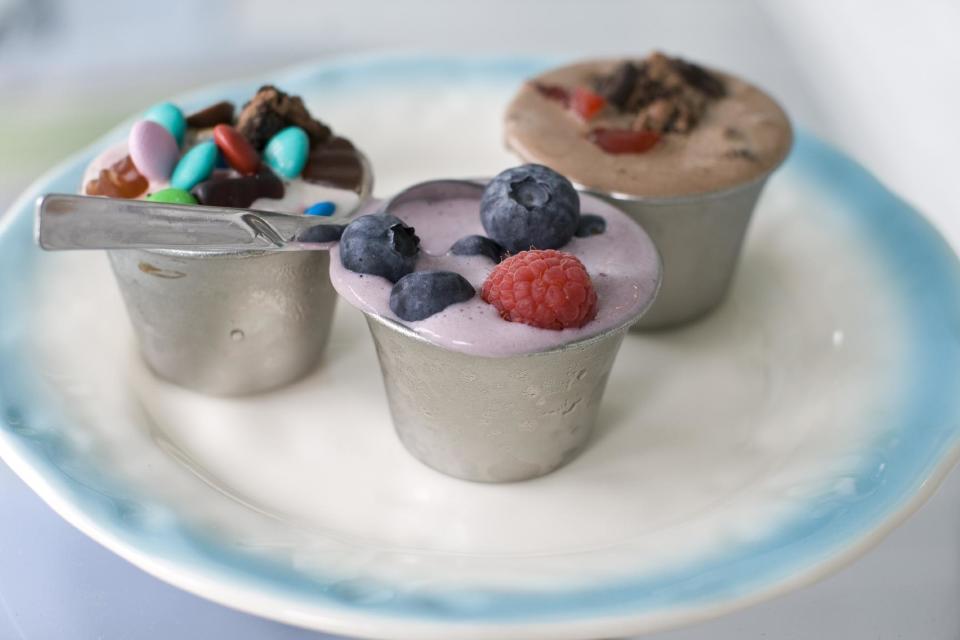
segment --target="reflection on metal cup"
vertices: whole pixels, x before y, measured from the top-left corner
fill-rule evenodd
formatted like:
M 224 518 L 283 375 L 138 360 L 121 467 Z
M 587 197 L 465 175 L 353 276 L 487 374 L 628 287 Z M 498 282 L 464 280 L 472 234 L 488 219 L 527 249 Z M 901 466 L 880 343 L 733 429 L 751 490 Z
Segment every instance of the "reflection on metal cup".
M 328 276 L 329 253 L 324 250 L 268 253 L 261 251 L 222 252 L 129 250 L 108 253 L 146 364 L 160 377 L 192 390 L 215 395 L 240 395 L 260 392 L 279 387 L 308 374 L 318 363 L 328 338 L 337 296 Z
M 660 253 L 663 264 L 663 281 L 658 295 L 650 310 L 634 325 L 634 329 L 642 330 L 667 328 L 700 318 L 721 303 L 730 287 L 753 210 L 767 179 L 765 174 L 758 180 L 726 190 L 696 195 L 667 198 L 646 198 L 590 191 L 618 207 L 640 224 L 649 235 Z
M 406 448 L 423 463 L 452 477 L 481 482 L 507 482 L 533 478 L 549 473 L 573 459 L 585 446 L 592 430 L 611 368 L 629 323 L 599 335 L 544 352 L 505 357 L 486 357 L 461 353 L 432 344 L 398 322 L 365 313 L 377 350 L 395 429 Z

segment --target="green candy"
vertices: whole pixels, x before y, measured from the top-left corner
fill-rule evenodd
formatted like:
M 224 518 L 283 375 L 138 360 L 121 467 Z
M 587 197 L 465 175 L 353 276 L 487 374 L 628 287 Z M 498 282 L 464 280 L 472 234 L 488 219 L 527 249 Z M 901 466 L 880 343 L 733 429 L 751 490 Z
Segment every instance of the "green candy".
M 167 188 L 148 195 L 147 200 L 155 202 L 178 204 L 198 204 L 197 199 L 187 191 L 179 188 Z
M 175 139 L 178 145 L 182 145 L 184 139 L 186 128 L 186 120 L 181 110 L 176 106 L 169 102 L 162 102 L 148 109 L 142 118 L 153 121 L 159 124 L 168 130 Z

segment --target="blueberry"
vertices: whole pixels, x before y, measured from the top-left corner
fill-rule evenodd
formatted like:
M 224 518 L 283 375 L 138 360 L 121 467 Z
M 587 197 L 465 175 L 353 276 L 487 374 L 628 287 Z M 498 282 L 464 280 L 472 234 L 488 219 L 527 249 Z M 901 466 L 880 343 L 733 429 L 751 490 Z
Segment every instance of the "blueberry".
M 345 229 L 345 225 L 325 224 L 310 227 L 302 231 L 297 235 L 296 240 L 302 242 L 312 242 L 317 243 L 334 242 L 340 239 Z
M 486 187 L 480 205 L 482 224 L 488 235 L 511 253 L 516 253 L 533 248 L 540 249 L 555 249 L 563 247 L 573 236 L 578 227 L 580 216 L 579 196 L 570 182 L 561 175 L 542 165 L 529 164 L 506 170 L 495 177 Z
M 351 222 L 343 232 L 340 242 L 340 258 L 344 267 L 354 272 L 380 276 L 394 282 L 413 271 L 419 251 L 419 239 L 412 228 L 399 219 L 389 214 L 382 213 L 362 216 Z
M 484 236 L 478 235 L 470 235 L 457 240 L 452 246 L 450 250 L 450 254 L 464 256 L 481 255 L 488 257 L 495 263 L 500 263 L 505 254 L 504 248 L 496 242 Z
M 446 271 L 421 271 L 408 274 L 399 280 L 392 289 L 389 302 L 391 310 L 400 318 L 407 321 L 423 320 L 441 311 L 450 305 L 467 301 L 475 295 L 475 289 L 466 279 L 457 273 Z
M 593 214 L 581 214 L 580 221 L 575 233 L 576 237 L 583 238 L 604 233 L 606 229 L 606 220 L 601 216 Z

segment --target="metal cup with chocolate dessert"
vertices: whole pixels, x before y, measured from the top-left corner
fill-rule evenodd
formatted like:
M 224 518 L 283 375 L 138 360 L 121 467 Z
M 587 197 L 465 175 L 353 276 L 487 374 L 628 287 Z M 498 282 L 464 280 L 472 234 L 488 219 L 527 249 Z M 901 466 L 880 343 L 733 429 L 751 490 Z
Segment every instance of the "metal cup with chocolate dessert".
M 523 85 L 510 104 L 505 114 L 505 135 L 507 146 L 523 160 L 547 165 L 617 205 L 647 230 L 663 258 L 663 285 L 655 304 L 636 326 L 644 329 L 665 328 L 696 319 L 718 306 L 728 291 L 751 215 L 768 176 L 785 160 L 792 142 L 792 129 L 786 114 L 768 94 L 736 77 L 656 52 L 642 59 L 597 60 L 573 64 L 545 72 Z
M 108 254 L 146 363 L 160 377 L 196 391 L 218 395 L 236 395 L 260 392 L 287 384 L 314 369 L 326 345 L 337 296 L 328 277 L 328 251 L 268 251 L 136 250 L 112 250 Z M 132 128 L 127 140 L 106 150 L 89 165 L 83 184 L 84 194 L 242 208 L 349 219 L 371 194 L 372 174 L 367 160 L 351 143 L 311 116 L 301 99 L 265 85 L 235 114 L 234 104 L 222 101 L 186 117 L 174 104 L 164 103 L 151 108 Z

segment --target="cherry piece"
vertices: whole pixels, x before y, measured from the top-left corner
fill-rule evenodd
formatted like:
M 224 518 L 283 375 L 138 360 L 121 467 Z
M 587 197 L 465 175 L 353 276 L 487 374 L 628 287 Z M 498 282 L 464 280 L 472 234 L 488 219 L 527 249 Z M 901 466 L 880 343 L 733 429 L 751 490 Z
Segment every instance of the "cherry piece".
M 643 153 L 651 149 L 662 138 L 659 133 L 646 129 L 638 131 L 623 129 L 614 129 L 598 128 L 591 131 L 588 136 L 591 141 L 607 153 L 616 154 Z
M 584 120 L 590 120 L 600 111 L 606 106 L 606 100 L 600 95 L 584 87 L 576 87 L 573 91 L 570 102 L 570 108 Z

